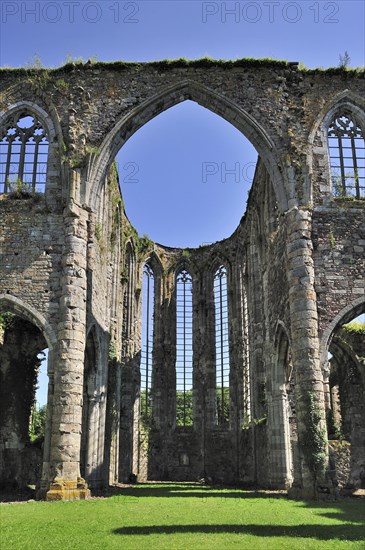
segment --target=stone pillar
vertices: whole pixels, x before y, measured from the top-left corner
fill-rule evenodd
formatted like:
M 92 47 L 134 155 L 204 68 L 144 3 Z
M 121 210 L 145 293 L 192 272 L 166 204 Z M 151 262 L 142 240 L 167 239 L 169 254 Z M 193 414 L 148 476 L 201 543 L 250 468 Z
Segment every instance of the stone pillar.
M 100 420 L 99 416 L 100 406 L 100 394 L 94 392 L 88 396 L 88 416 L 86 429 L 88 429 L 86 454 L 85 477 L 89 482 L 92 488 L 99 484 L 100 484 L 99 471 L 99 424 Z
M 269 479 L 271 487 L 282 488 L 287 488 L 291 483 L 291 450 L 288 414 L 288 400 L 284 384 L 280 387 L 276 387 L 272 394 L 268 395 L 268 417 L 270 421 L 268 432 L 270 440 L 270 468 Z
M 80 459 L 83 389 L 85 344 L 86 338 L 86 293 L 87 285 L 86 274 L 88 233 L 87 229 L 88 213 L 72 202 L 64 211 L 64 224 L 65 238 L 62 262 L 63 271 L 61 281 L 60 315 L 58 329 L 58 360 L 55 365 L 52 425 L 49 472 L 50 478 L 50 487 L 46 494 L 47 500 L 86 499 L 90 493 L 86 483 L 80 476 Z
M 287 270 L 289 285 L 289 300 L 291 331 L 291 347 L 293 364 L 296 375 L 296 408 L 298 431 L 298 437 L 301 471 L 297 467 L 294 473 L 294 482 L 290 494 L 295 498 L 314 498 L 320 485 L 325 485 L 321 473 L 326 464 L 328 450 L 326 442 L 323 388 L 323 377 L 320 369 L 318 327 L 316 296 L 314 285 L 314 268 L 312 254 L 311 227 L 311 213 L 307 211 L 302 211 L 295 207 L 287 213 L 288 238 L 287 243 Z

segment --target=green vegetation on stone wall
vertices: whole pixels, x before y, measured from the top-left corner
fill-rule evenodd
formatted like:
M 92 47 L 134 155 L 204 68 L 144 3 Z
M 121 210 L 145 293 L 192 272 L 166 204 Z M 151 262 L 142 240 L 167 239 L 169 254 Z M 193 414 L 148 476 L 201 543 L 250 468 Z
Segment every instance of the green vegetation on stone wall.
M 352 322 L 346 324 L 341 327 L 348 332 L 353 333 L 365 334 L 365 323 L 357 321 L 350 321 Z

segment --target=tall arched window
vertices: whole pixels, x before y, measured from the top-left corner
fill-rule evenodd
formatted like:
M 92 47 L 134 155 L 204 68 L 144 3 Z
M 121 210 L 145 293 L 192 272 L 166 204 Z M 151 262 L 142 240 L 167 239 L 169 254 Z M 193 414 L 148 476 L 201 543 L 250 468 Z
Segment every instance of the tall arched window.
M 338 196 L 354 197 L 358 199 L 365 198 L 365 150 L 364 133 L 362 128 L 351 114 L 347 113 L 339 113 L 334 118 L 328 129 L 328 141 L 330 161 L 333 195 Z
M 125 266 L 121 278 L 125 285 L 123 297 L 123 314 L 122 337 L 122 348 L 124 357 L 128 354 L 128 342 L 132 335 L 133 323 L 132 325 L 133 315 L 133 300 L 134 278 L 134 271 L 135 259 L 133 249 L 131 243 L 129 242 L 126 247 L 125 260 Z
M 193 421 L 192 407 L 193 375 L 193 315 L 192 292 L 192 278 L 186 269 L 182 269 L 178 274 L 176 278 L 176 426 L 187 426 L 192 425 Z
M 46 184 L 48 151 L 49 143 L 47 133 L 39 120 L 32 115 L 22 112 L 13 116 L 7 125 L 6 130 L 1 136 L 0 147 L 0 192 L 5 193 L 22 190 L 23 191 L 44 192 Z
M 141 378 L 141 415 L 146 419 L 150 416 L 151 410 L 151 395 L 152 379 L 153 357 L 153 344 L 154 322 L 154 275 L 150 265 L 146 263 L 143 270 L 142 301 L 142 343 L 140 368 Z
M 216 361 L 216 402 L 217 424 L 223 424 L 229 421 L 229 406 L 230 402 L 229 395 L 229 380 L 230 368 L 229 345 L 228 305 L 227 290 L 227 270 L 222 264 L 216 272 L 214 278 L 214 292 L 215 314 L 215 339 Z

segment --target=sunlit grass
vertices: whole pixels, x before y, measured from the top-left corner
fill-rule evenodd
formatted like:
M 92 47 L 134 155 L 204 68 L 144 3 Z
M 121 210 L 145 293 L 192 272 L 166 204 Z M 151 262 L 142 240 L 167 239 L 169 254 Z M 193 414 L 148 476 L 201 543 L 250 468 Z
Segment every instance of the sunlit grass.
M 1 549 L 107 549 L 111 548 L 128 549 L 219 549 L 223 548 L 264 549 L 319 549 L 364 548 L 364 500 L 350 500 L 331 502 L 309 503 L 288 500 L 285 496 L 185 484 L 165 485 L 142 485 L 129 489 L 121 489 L 119 494 L 106 499 L 72 502 L 31 502 L 1 505 Z

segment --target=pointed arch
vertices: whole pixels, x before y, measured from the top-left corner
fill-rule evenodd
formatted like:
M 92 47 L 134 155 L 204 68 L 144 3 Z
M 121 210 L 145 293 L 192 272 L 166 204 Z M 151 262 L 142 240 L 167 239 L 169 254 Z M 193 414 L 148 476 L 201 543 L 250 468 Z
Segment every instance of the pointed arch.
M 50 324 L 37 310 L 22 300 L 9 294 L 0 294 L 0 311 L 8 311 L 23 318 L 37 326 L 43 334 L 47 342 L 50 352 L 56 346 L 57 342 L 56 336 Z
M 220 251 L 219 252 L 218 254 L 213 250 L 211 255 L 208 261 L 208 271 L 214 276 L 218 268 L 222 265 L 224 265 L 227 270 L 227 274 L 229 278 L 230 277 L 232 273 L 232 264 L 228 257 Z
M 197 82 L 188 79 L 166 88 L 161 92 L 146 100 L 140 105 L 131 110 L 128 114 L 121 118 L 105 138 L 100 148 L 99 154 L 92 156 L 85 184 L 84 195 L 85 202 L 94 208 L 101 193 L 105 178 L 109 168 L 116 155 L 126 141 L 139 129 L 150 120 L 171 107 L 186 100 L 192 100 L 225 119 L 239 130 L 253 145 L 265 164 L 273 182 L 280 210 L 284 212 L 287 208 L 287 199 L 280 167 L 280 160 L 272 141 L 262 126 L 255 120 L 253 116 L 226 97 Z
M 122 276 L 125 286 L 123 296 L 123 312 L 122 335 L 124 346 L 126 346 L 127 341 L 131 338 L 133 331 L 134 303 L 133 297 L 135 285 L 135 265 L 136 261 L 134 245 L 131 237 L 128 241 L 125 247 L 124 264 L 124 271 Z M 124 351 L 126 351 L 125 347 Z
M 349 90 L 345 89 L 331 98 L 325 104 L 319 111 L 308 135 L 308 143 L 307 160 L 308 176 L 306 186 L 306 199 L 308 203 L 311 203 L 316 195 L 315 190 L 320 193 L 326 202 L 333 200 L 333 193 L 329 151 L 328 144 L 328 129 L 336 114 L 345 112 L 353 116 L 361 126 L 363 133 L 365 130 L 365 103 L 362 98 Z M 320 177 L 313 180 L 314 168 L 314 163 L 324 162 L 323 173 Z
M 157 252 L 154 250 L 152 253 L 145 258 L 141 265 L 142 271 L 145 264 L 149 264 L 151 267 L 154 273 L 154 277 L 161 276 L 162 276 L 163 272 L 163 268 L 161 260 Z
M 358 357 L 354 351 L 348 343 L 336 335 L 334 335 L 331 342 L 329 350 L 336 358 L 341 352 L 349 357 L 353 363 L 356 367 L 361 377 L 365 380 L 365 372 L 361 365 Z
M 364 313 L 365 313 L 365 296 L 361 296 L 345 307 L 339 312 L 324 331 L 321 338 L 320 345 L 321 354 L 320 359 L 322 368 L 325 368 L 328 360 L 327 355 L 334 333 L 339 326 L 347 323 L 356 317 Z
M 141 400 L 140 409 L 142 418 L 146 420 L 151 416 L 151 408 L 152 402 L 151 397 L 153 378 L 154 337 L 155 301 L 155 274 L 149 259 L 144 262 L 143 268 L 142 281 L 142 323 L 141 346 L 140 373 L 140 396 Z
M 314 123 L 310 132 L 308 142 L 313 145 L 316 134 L 321 128 L 327 131 L 332 119 L 336 113 L 336 112 L 344 109 L 352 112 L 365 126 L 365 102 L 361 97 L 346 89 L 336 95 L 332 98 L 323 106 Z
M 275 345 L 275 354 L 272 366 L 270 384 L 271 388 L 268 400 L 268 412 L 269 436 L 271 441 L 270 450 L 270 460 L 271 464 L 270 473 L 270 481 L 273 486 L 282 487 L 288 487 L 292 481 L 292 450 L 293 436 L 296 431 L 290 423 L 295 419 L 290 420 L 291 402 L 293 398 L 290 387 L 293 376 L 290 355 L 290 338 L 289 333 L 284 323 L 279 320 L 277 324 L 274 341 Z
M 21 100 L 13 104 L 5 111 L 0 111 L 0 122 L 1 134 L 4 134 L 9 127 L 14 124 L 14 120 L 17 118 L 30 116 L 34 118 L 36 124 L 39 123 L 44 130 L 45 135 L 47 139 L 47 157 L 43 164 L 46 166 L 45 187 L 45 192 L 48 196 L 50 190 L 52 193 L 59 185 L 60 179 L 59 175 L 64 176 L 62 172 L 62 165 L 60 157 L 59 144 L 63 143 L 62 132 L 58 117 L 54 108 L 52 108 L 52 117 L 41 107 L 33 102 Z M 35 160 L 42 152 L 35 143 L 35 149 L 34 158 Z M 28 169 L 31 162 L 25 155 L 24 159 Z M 28 156 L 32 154 L 30 148 Z M 66 189 L 62 189 L 63 196 Z M 38 160 L 43 159 L 40 156 Z M 38 146 L 43 146 L 42 143 Z
M 215 371 L 216 375 L 215 380 L 216 402 L 216 419 L 218 425 L 227 424 L 230 419 L 230 340 L 228 286 L 228 277 L 226 265 L 221 263 L 214 272 L 213 281 L 214 304 L 215 318 Z
M 193 394 L 193 278 L 190 273 L 185 267 L 181 267 L 176 273 L 175 280 L 176 324 L 176 358 L 175 362 L 176 382 L 176 425 L 185 427 L 192 425 L 193 421 L 192 400 Z
M 19 101 L 10 106 L 8 110 L 0 112 L 0 126 L 1 128 L 6 126 L 8 120 L 12 118 L 17 112 L 26 112 L 41 120 L 42 124 L 46 127 L 51 142 L 57 141 L 58 136 L 62 136 L 60 124 L 58 120 L 54 121 L 45 110 L 33 102 L 27 101 Z

